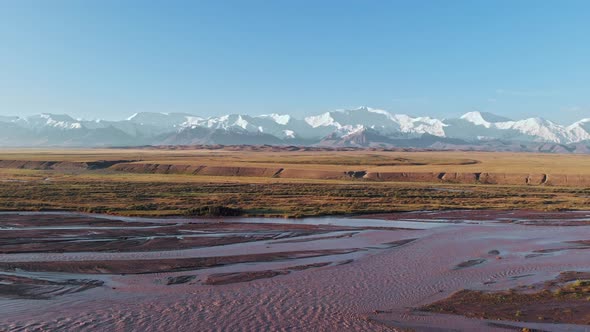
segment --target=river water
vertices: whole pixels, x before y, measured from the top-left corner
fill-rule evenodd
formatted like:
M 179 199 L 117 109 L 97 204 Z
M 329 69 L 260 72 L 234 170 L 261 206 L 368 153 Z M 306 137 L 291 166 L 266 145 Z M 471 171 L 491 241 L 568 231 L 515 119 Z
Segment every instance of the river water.
M 307 250 L 353 250 L 311 257 L 232 264 L 191 271 L 138 274 L 80 274 L 40 271 L 12 271 L 7 273 L 40 278 L 92 278 L 104 281 L 104 286 L 47 300 L 17 299 L 0 299 L 0 330 L 29 331 L 298 331 L 384 331 L 408 329 L 419 331 L 449 330 L 480 331 L 510 331 L 517 327 L 537 328 L 549 331 L 590 331 L 588 327 L 575 325 L 504 322 L 512 327 L 497 325 L 493 322 L 447 315 L 417 313 L 411 309 L 443 299 L 460 289 L 502 290 L 552 279 L 562 271 L 590 271 L 590 250 L 566 249 L 531 255 L 544 250 L 562 248 L 570 241 L 590 240 L 590 226 L 536 226 L 504 222 L 506 218 L 475 218 L 473 214 L 466 214 L 463 220 L 447 219 L 445 213 L 433 212 L 429 217 L 408 213 L 393 220 L 358 218 L 262 219 L 233 218 L 209 220 L 129 218 L 93 216 L 129 222 L 130 227 L 138 228 L 194 222 L 223 222 L 272 224 L 327 225 L 346 227 L 314 234 L 218 246 L 172 250 L 113 252 L 56 252 L 0 254 L 0 262 L 69 262 L 114 260 L 152 262 L 156 260 L 299 252 Z M 225 273 L 287 270 L 292 272 L 273 277 L 221 285 L 208 285 L 201 282 L 211 275 Z M 167 277 L 195 275 L 195 282 L 173 285 L 163 283 Z M 585 212 L 563 214 L 558 218 L 584 222 L 590 215 Z M 461 270 L 457 265 L 470 260 L 477 260 L 481 263 Z M 325 266 L 295 271 L 292 267 L 319 263 Z M 153 226 L 134 227 L 133 222 L 153 222 Z M 54 213 L 54 215 L 89 217 L 91 215 Z M 22 213 L 23 217 L 36 219 L 37 213 Z M 399 246 L 389 244 L 415 239 Z M 35 227 L 21 227 L 21 232 Z M 12 215 L 4 212 L 0 218 Z M 529 218 L 520 216 L 519 222 Z M 253 233 L 251 227 L 245 233 Z

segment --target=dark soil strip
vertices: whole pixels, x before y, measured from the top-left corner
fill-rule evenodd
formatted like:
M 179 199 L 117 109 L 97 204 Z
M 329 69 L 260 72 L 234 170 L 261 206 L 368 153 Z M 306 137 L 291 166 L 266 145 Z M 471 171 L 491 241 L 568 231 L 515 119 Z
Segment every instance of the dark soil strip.
M 0 262 L 0 270 L 5 271 L 14 271 L 18 269 L 26 271 L 39 272 L 56 272 L 90 274 L 142 274 L 185 271 L 216 267 L 241 263 L 267 262 L 334 255 L 346 254 L 358 251 L 363 249 L 337 249 L 333 250 L 319 250 L 271 253 L 247 255 L 191 258 L 166 259 L 132 260 L 115 260 L 81 261 L 41 262 Z
M 183 275 L 185 276 L 169 277 L 167 279 L 166 285 L 174 285 L 187 283 L 196 279 L 196 276 L 194 275 Z
M 203 237 L 164 237 L 160 238 L 138 237 L 104 238 L 82 238 L 61 240 L 25 239 L 17 241 L 19 243 L 0 243 L 0 253 L 4 254 L 21 253 L 60 253 L 83 252 L 139 252 L 169 250 L 178 250 L 208 247 L 267 240 L 272 240 L 275 234 L 265 234 L 267 235 L 247 236 L 229 236 L 225 237 L 221 236 Z
M 246 282 L 259 279 L 270 278 L 280 275 L 285 275 L 290 273 L 293 271 L 298 271 L 330 265 L 331 263 L 328 262 L 324 263 L 318 263 L 291 267 L 286 269 L 274 270 L 254 271 L 230 273 L 211 274 L 203 284 L 210 285 L 222 285 L 242 282 Z
M 75 293 L 102 286 L 103 282 L 98 280 L 74 279 L 70 279 L 62 281 L 52 281 L 25 277 L 0 274 L 0 298 L 23 299 L 35 299 L 39 300 L 48 299 L 58 296 Z
M 529 322 L 579 324 L 590 325 L 590 273 L 584 272 L 564 272 L 555 280 L 541 284 L 537 292 L 531 293 L 526 286 L 525 291 L 521 292 L 515 289 L 501 292 L 488 292 L 469 290 L 462 290 L 453 294 L 450 297 L 421 308 L 419 310 L 431 312 L 462 315 L 471 318 Z
M 476 259 L 465 261 L 456 265 L 454 269 L 456 270 L 458 269 L 462 269 L 472 267 L 483 263 L 487 260 L 485 259 L 479 258 L 481 259 Z

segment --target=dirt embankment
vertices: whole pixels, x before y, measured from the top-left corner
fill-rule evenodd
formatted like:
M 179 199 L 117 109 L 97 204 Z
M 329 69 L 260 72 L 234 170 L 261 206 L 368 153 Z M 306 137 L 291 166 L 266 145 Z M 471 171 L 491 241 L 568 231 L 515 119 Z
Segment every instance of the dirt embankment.
M 134 173 L 173 174 L 200 175 L 201 176 L 237 176 L 279 178 L 314 179 L 335 180 L 358 179 L 364 179 L 367 172 L 363 171 L 338 171 L 324 170 L 302 169 L 287 169 L 279 167 L 254 167 L 250 166 L 246 167 L 229 166 L 185 165 L 160 164 L 142 163 L 120 163 L 112 166 L 110 169 L 118 171 Z
M 283 168 L 247 167 L 213 166 L 197 165 L 182 165 L 162 164 L 140 163 L 121 163 L 111 167 L 112 170 L 133 173 L 173 174 L 201 175 L 204 176 L 235 176 L 258 177 L 273 177 L 279 174 Z
M 365 179 L 380 181 L 411 182 L 455 183 L 462 184 L 481 184 L 504 185 L 540 185 L 563 186 L 579 186 L 581 187 L 590 186 L 590 175 L 585 175 L 545 174 L 509 173 L 490 173 L 470 172 L 464 173 L 444 172 L 371 172 L 364 176 Z
M 561 186 L 586 186 L 590 187 L 590 176 L 586 175 L 575 175 L 552 174 L 548 174 L 546 180 L 546 184 L 550 185 Z
M 465 172 L 372 172 L 364 170 L 352 170 L 346 171 L 305 169 L 274 167 L 189 165 L 149 163 L 142 163 L 126 160 L 81 162 L 61 161 L 40 161 L 0 160 L 0 168 L 6 168 L 40 170 L 59 170 L 63 171 L 107 169 L 121 172 L 155 174 L 179 174 L 209 176 L 232 176 L 331 180 L 356 180 L 402 182 L 477 184 L 508 185 L 537 185 L 583 187 L 590 187 L 590 175 L 575 174 L 511 173 Z
M 124 162 L 129 162 L 129 160 L 108 161 L 104 160 L 85 162 L 59 161 L 37 161 L 15 160 L 0 160 L 0 168 L 24 169 L 37 170 L 92 170 L 108 168 L 116 164 Z
M 590 186 L 590 175 L 543 174 L 539 173 L 534 174 L 520 173 L 450 172 L 368 172 L 364 170 L 336 171 L 328 170 L 300 169 L 273 167 L 246 167 L 224 166 L 153 164 L 147 163 L 121 163 L 113 165 L 110 169 L 126 172 L 135 173 L 176 174 L 211 176 L 234 176 L 288 178 L 304 179 L 341 180 L 357 180 L 403 182 L 443 183 L 476 184 L 511 185 L 540 185 L 563 186 Z

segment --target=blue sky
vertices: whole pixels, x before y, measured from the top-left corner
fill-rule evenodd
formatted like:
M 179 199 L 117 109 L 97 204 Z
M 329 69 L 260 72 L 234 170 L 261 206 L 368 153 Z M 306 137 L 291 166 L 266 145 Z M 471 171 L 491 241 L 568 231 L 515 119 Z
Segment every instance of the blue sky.
M 590 84 L 589 1 L 348 1 L 344 0 L 248 1 L 133 1 L 111 0 L 65 1 L 0 0 L 0 115 L 25 115 L 43 112 L 67 113 L 77 117 L 120 119 L 139 111 L 185 112 L 206 116 L 230 113 L 260 114 L 274 112 L 303 116 L 335 109 L 365 105 L 398 113 L 453 117 L 476 109 L 516 118 L 540 116 L 565 124 L 590 116 Z

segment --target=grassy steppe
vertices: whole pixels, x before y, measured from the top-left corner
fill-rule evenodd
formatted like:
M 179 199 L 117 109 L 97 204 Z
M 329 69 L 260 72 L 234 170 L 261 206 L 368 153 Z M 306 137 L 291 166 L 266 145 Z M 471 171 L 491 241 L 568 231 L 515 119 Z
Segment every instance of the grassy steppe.
M 208 206 L 220 206 L 238 209 L 245 215 L 284 216 L 295 217 L 322 215 L 369 213 L 435 209 L 532 209 L 541 210 L 590 209 L 590 188 L 576 188 L 545 186 L 475 185 L 457 184 L 374 182 L 355 180 L 294 179 L 265 177 L 203 176 L 175 174 L 143 174 L 119 172 L 107 169 L 97 170 L 33 170 L 0 168 L 0 210 L 61 210 L 99 212 L 127 215 L 181 215 L 192 209 Z M 308 151 L 255 152 L 251 151 L 205 150 L 96 149 L 86 150 L 21 150 L 0 151 L 0 160 L 90 161 L 103 160 L 134 160 L 153 163 L 235 166 L 268 165 L 275 167 L 292 167 L 303 170 L 367 170 L 449 172 L 539 172 L 569 174 L 590 174 L 590 156 L 469 152 Z

